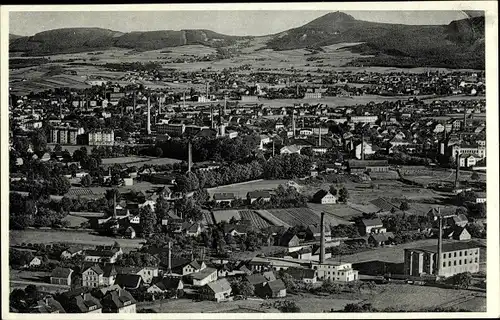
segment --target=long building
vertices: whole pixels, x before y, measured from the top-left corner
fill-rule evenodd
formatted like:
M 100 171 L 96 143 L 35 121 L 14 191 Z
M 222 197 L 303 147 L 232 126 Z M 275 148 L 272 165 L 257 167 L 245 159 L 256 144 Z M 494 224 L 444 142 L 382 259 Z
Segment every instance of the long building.
M 449 277 L 459 273 L 468 272 L 474 273 L 479 271 L 480 255 L 480 250 L 478 244 L 471 242 L 467 242 L 456 241 L 452 242 L 443 243 L 442 248 L 441 267 L 438 271 L 438 246 L 432 246 L 410 249 L 405 249 L 404 256 L 404 271 L 406 275 L 416 276 L 431 275 L 436 275 L 444 277 Z

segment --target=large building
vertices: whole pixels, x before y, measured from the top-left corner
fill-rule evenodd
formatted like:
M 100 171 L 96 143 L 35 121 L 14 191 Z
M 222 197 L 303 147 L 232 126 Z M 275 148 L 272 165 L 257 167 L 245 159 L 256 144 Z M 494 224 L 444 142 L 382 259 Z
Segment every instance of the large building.
M 163 134 L 167 134 L 171 136 L 182 136 L 184 133 L 186 129 L 186 125 L 185 125 L 181 123 L 161 123 L 155 125 L 155 129 L 156 133 Z
M 404 256 L 404 271 L 406 275 L 416 276 L 431 275 L 437 275 L 445 277 L 449 277 L 459 273 L 468 272 L 474 273 L 479 271 L 480 254 L 480 250 L 477 244 L 472 242 L 467 242 L 456 241 L 452 242 L 446 242 L 442 244 L 441 268 L 438 272 L 438 246 L 432 246 L 410 249 L 405 249 Z
M 55 127 L 50 130 L 50 143 L 67 144 L 78 144 L 78 136 L 84 133 L 84 128 L 68 127 L 64 127 Z
M 358 271 L 353 269 L 351 263 L 337 263 L 333 262 L 329 263 L 324 262 L 326 263 L 314 264 L 312 265 L 312 269 L 316 271 L 316 275 L 319 280 L 326 280 L 328 279 L 332 281 L 347 282 L 354 281 L 358 280 Z
M 88 145 L 94 146 L 105 145 L 113 145 L 114 143 L 114 131 L 110 129 L 106 129 L 102 130 L 95 130 L 88 133 Z

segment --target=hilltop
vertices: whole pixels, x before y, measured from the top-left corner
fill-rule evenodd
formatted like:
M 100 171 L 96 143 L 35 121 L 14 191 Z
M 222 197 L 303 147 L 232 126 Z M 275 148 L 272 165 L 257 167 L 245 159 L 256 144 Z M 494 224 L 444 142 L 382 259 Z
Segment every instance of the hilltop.
M 208 30 L 183 30 L 177 31 L 169 30 L 125 33 L 101 28 L 65 28 L 46 31 L 38 33 L 33 36 L 14 38 L 10 38 L 9 50 L 12 52 L 22 52 L 29 56 L 38 55 L 43 55 L 89 51 L 114 47 L 128 48 L 140 50 L 152 50 L 171 47 L 194 44 L 201 44 L 214 47 L 221 46 L 226 46 L 232 43 L 236 39 L 244 37 L 227 36 Z
M 268 48 L 276 50 L 287 50 L 303 48 L 315 48 L 340 43 L 346 43 L 363 42 L 363 44 L 347 49 L 357 53 L 376 56 L 360 60 L 364 64 L 402 66 L 406 63 L 429 66 L 469 67 L 484 68 L 484 17 L 477 17 L 455 21 L 447 25 L 410 25 L 381 23 L 358 20 L 347 14 L 339 12 L 327 14 L 299 27 L 275 35 L 267 43 Z
M 366 56 L 352 61 L 351 65 L 410 67 L 418 66 L 484 69 L 485 59 L 484 30 L 484 16 L 477 16 L 467 19 L 453 21 L 447 25 L 412 25 L 394 24 L 363 21 L 341 12 L 332 12 L 318 18 L 302 26 L 276 34 L 262 37 L 252 37 L 230 36 L 203 29 L 185 30 L 169 30 L 125 33 L 101 28 L 69 28 L 44 31 L 28 37 L 11 35 L 9 48 L 11 52 L 22 53 L 27 56 L 80 52 L 105 49 L 115 47 L 133 49 L 143 51 L 195 44 L 199 44 L 211 47 L 221 47 L 233 45 L 237 40 L 255 38 L 266 39 L 265 48 L 272 49 L 277 51 L 307 48 L 318 49 L 325 46 L 342 43 L 363 43 L 344 49 Z

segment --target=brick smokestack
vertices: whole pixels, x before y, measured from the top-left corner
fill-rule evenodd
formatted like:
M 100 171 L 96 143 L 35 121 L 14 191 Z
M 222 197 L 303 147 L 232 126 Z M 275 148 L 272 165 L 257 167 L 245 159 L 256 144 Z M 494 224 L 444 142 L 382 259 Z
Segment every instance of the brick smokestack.
M 440 208 L 438 208 L 438 215 L 439 223 L 438 228 L 439 226 L 438 235 L 438 240 L 437 257 L 436 261 L 437 265 L 437 276 L 440 276 L 442 272 L 441 273 L 442 267 L 442 239 L 443 235 L 442 226 L 442 218 L 440 210 Z
M 459 188 L 459 184 L 460 166 L 460 154 L 458 150 L 457 149 L 455 156 L 456 154 L 456 164 L 455 185 L 455 189 L 457 189 Z
M 321 230 L 320 249 L 320 256 L 319 260 L 320 264 L 323 264 L 325 259 L 325 220 L 324 222 L 325 217 L 325 213 L 323 212 L 321 212 L 321 226 L 320 224 Z
M 192 166 L 192 145 L 190 140 L 188 143 L 188 172 L 191 172 Z
M 148 96 L 147 109 L 147 133 L 148 135 L 151 134 L 151 109 L 150 100 L 150 96 Z

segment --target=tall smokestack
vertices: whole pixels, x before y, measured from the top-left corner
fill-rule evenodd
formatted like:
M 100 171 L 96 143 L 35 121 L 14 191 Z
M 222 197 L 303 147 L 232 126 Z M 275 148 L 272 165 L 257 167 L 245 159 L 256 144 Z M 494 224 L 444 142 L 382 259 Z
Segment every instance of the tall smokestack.
M 228 97 L 224 96 L 224 111 L 223 115 L 225 116 L 227 113 L 227 98 Z
M 191 172 L 192 166 L 192 148 L 191 141 L 189 141 L 188 144 L 188 172 Z
M 134 90 L 133 103 L 133 112 L 135 117 L 136 111 L 136 105 L 137 107 L 136 102 L 136 93 Z
M 167 270 L 168 274 L 171 274 L 172 273 L 171 264 L 171 258 L 172 244 L 170 240 L 168 243 L 168 263 Z
M 185 102 L 186 98 L 185 91 L 183 93 L 183 108 L 185 108 Z
M 319 145 L 321 148 L 321 125 L 319 128 Z
M 321 230 L 320 249 L 320 261 L 319 259 L 320 264 L 323 264 L 325 259 L 325 224 L 324 219 L 325 213 L 323 212 L 321 212 L 321 226 L 320 224 Z
M 437 265 L 437 274 L 438 276 L 441 275 L 442 265 L 442 238 L 443 234 L 442 227 L 442 218 L 440 210 L 440 208 L 438 208 L 438 212 L 439 218 L 438 216 L 439 221 L 438 240 L 437 257 L 436 261 Z
M 467 117 L 467 110 L 466 105 L 464 105 L 464 109 L 463 122 L 463 131 L 467 130 L 466 129 Z
M 361 148 L 361 160 L 365 160 L 364 149 L 364 134 L 362 135 Z
M 147 134 L 150 135 L 151 133 L 151 113 L 150 96 L 148 96 L 147 109 Z
M 206 94 L 207 102 L 209 99 L 209 84 L 210 83 L 206 82 Z
M 275 155 L 275 141 L 273 137 L 272 146 L 272 154 L 274 158 Z
M 113 217 L 115 220 L 117 216 L 116 207 L 116 192 L 114 192 L 113 195 Z
M 460 154 L 458 150 L 456 152 L 456 166 L 455 183 L 455 189 L 458 189 L 459 187 L 459 183 L 460 165 Z
M 293 137 L 295 137 L 296 133 L 295 115 L 295 108 L 293 108 L 292 111 L 292 127 Z
M 210 109 L 210 118 L 211 126 L 212 130 L 214 128 L 214 124 L 213 111 L 213 107 L 211 104 Z

